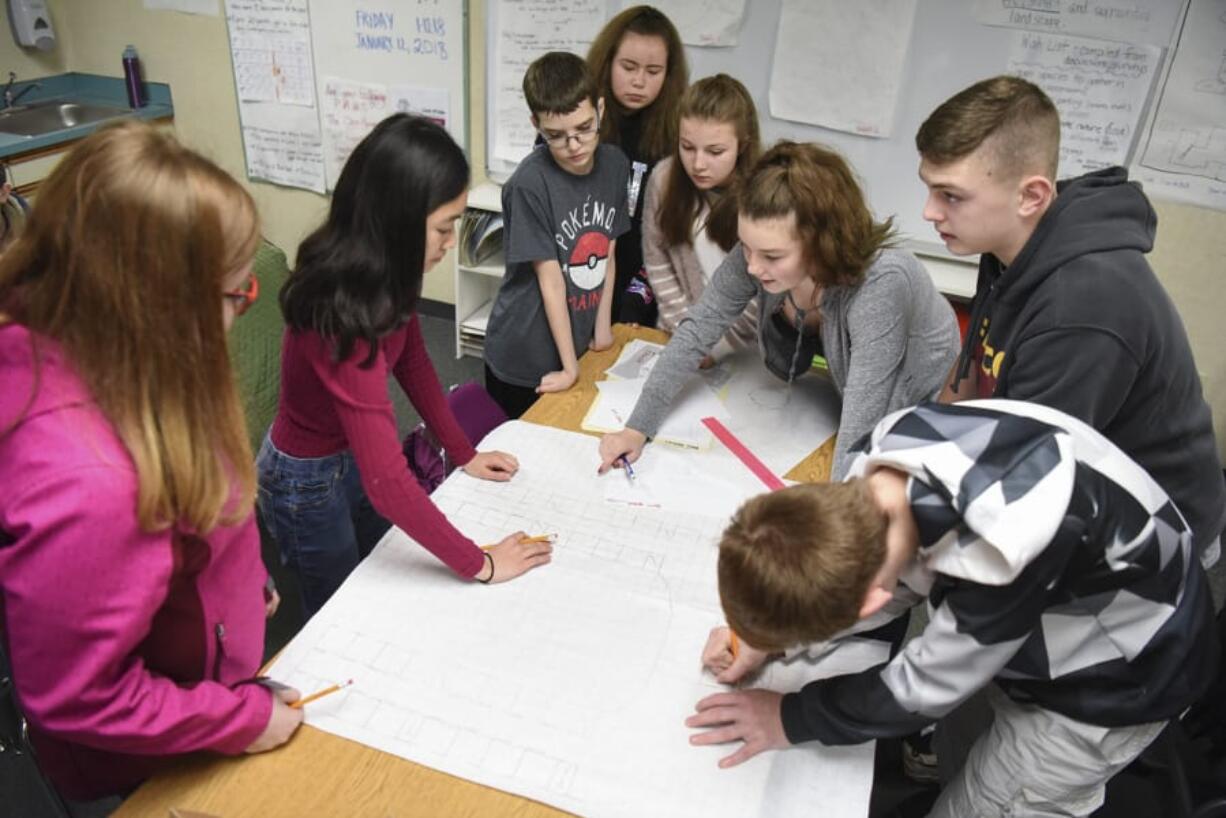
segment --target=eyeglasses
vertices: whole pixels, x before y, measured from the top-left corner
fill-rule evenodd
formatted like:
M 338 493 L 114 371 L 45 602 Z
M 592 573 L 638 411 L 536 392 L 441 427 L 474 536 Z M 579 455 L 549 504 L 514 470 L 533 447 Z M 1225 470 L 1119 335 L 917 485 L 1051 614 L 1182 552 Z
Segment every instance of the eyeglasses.
M 564 147 L 573 139 L 579 144 L 585 144 L 591 141 L 598 133 L 601 120 L 597 117 L 573 132 L 568 132 L 549 134 L 543 131 L 538 131 L 544 142 L 551 147 Z
M 240 290 L 223 291 L 223 297 L 235 300 L 235 315 L 240 316 L 247 312 L 257 299 L 259 295 L 259 282 L 255 274 L 250 274 L 244 287 Z

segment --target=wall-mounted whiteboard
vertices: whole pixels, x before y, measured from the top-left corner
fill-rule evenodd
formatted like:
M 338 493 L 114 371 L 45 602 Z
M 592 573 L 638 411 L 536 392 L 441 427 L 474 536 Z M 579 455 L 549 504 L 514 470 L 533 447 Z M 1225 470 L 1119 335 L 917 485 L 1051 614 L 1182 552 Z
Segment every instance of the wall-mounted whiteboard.
M 771 116 L 769 94 L 782 8 L 805 0 L 753 0 L 748 3 L 734 47 L 686 47 L 692 80 L 724 71 L 744 82 L 758 105 L 764 140 L 768 145 L 781 138 L 824 143 L 837 149 L 855 166 L 878 217 L 895 216 L 896 224 L 911 237 L 935 243 L 936 235 L 921 215 L 926 192 L 917 175 L 918 159 L 914 146 L 915 132 L 929 113 L 950 95 L 980 79 L 1012 71 L 1028 75 L 1049 90 L 1066 120 L 1083 110 L 1087 119 L 1065 121 L 1069 172 L 1134 158 L 1147 108 L 1187 0 L 1053 0 L 1021 9 L 1011 0 L 920 0 L 912 19 L 889 136 L 863 136 Z M 524 37 L 523 15 L 530 11 L 544 21 L 558 5 L 547 0 L 487 0 L 487 165 L 491 177 L 503 182 L 516 167 L 496 143 L 499 119 L 515 115 L 500 89 L 516 88 L 526 53 L 547 51 L 557 31 L 538 23 L 539 38 Z M 497 57 L 508 27 L 514 30 L 520 65 L 506 64 Z M 618 0 L 578 0 L 568 11 L 595 4 L 605 19 L 631 3 Z M 1079 52 L 1064 63 L 1058 60 L 1060 49 Z M 814 57 L 814 53 L 788 55 L 804 62 Z M 863 47 L 871 51 L 877 45 L 867 37 Z M 515 10 L 510 24 L 499 16 Z M 572 49 L 585 55 L 587 42 Z
M 427 115 L 444 125 L 461 146 L 467 147 L 467 0 L 225 0 L 241 126 L 249 177 L 321 192 L 333 188 L 349 152 L 381 119 L 400 110 Z
M 351 148 L 380 120 L 397 111 L 412 111 L 443 121 L 460 146 L 468 145 L 467 122 L 466 44 L 467 0 L 310 0 L 310 11 L 317 91 L 328 185 L 330 190 Z

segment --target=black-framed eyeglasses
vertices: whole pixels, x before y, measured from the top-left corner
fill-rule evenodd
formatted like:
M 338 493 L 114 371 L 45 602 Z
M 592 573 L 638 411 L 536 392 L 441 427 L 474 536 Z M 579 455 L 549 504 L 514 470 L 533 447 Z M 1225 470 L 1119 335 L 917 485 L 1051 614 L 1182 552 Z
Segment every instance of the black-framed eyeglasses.
M 572 139 L 581 145 L 589 142 L 597 135 L 600 125 L 600 117 L 597 116 L 580 128 L 570 132 L 549 134 L 542 130 L 537 130 L 543 140 L 550 147 L 565 147 Z

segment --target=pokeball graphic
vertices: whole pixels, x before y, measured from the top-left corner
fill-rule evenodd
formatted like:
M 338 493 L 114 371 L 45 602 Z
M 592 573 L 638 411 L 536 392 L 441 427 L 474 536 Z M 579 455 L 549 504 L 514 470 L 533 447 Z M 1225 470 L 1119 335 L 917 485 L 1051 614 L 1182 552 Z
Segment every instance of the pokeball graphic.
M 574 246 L 567 269 L 571 279 L 577 287 L 586 290 L 595 289 L 603 284 L 610 241 L 607 235 L 592 231 L 580 236 Z

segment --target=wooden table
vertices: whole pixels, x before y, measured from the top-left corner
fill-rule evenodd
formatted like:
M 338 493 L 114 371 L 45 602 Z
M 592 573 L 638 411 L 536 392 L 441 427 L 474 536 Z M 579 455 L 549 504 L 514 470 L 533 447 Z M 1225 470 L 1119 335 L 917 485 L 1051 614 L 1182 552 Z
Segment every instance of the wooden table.
M 384 818 L 561 818 L 570 814 L 537 802 L 464 780 L 304 725 L 290 742 L 273 752 L 233 758 L 202 754 L 184 759 L 140 787 L 114 815 L 118 818 L 166 818 L 171 808 L 205 813 L 223 818 L 317 818 L 334 816 Z M 664 343 L 668 336 L 657 330 L 618 325 L 614 326 L 615 345 L 602 353 L 589 352 L 581 358 L 579 382 L 570 391 L 541 398 L 522 419 L 577 432 L 605 369 L 613 364 L 625 343 L 635 337 Z M 827 480 L 833 451 L 833 437 L 788 473 L 790 480 Z

